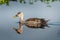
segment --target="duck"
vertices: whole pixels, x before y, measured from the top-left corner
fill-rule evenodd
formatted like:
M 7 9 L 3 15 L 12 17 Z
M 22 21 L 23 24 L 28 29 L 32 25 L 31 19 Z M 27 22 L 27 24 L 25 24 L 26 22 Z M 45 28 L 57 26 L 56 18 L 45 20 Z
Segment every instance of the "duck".
M 25 25 L 29 28 L 40 28 L 45 29 L 45 27 L 49 25 L 46 23 L 50 20 L 46 20 L 43 18 L 28 18 L 28 19 L 24 21 L 24 13 L 22 12 L 18 12 L 14 17 L 14 18 L 19 17 L 20 19 L 19 26 L 20 24 L 19 29 L 13 28 L 18 34 L 22 34 L 23 30 L 23 25 Z

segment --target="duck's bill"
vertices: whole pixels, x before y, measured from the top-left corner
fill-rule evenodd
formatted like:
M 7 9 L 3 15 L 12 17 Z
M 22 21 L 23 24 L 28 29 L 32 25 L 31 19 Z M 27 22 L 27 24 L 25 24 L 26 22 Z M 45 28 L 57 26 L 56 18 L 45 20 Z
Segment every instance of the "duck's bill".
M 16 16 L 13 16 L 13 18 L 16 18 Z

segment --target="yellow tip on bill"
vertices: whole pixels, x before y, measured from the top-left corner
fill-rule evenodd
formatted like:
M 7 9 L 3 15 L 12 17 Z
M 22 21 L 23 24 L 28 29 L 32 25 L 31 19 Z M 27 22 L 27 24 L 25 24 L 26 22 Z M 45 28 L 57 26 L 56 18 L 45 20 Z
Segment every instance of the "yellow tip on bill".
M 13 18 L 16 18 L 16 16 L 13 16 Z

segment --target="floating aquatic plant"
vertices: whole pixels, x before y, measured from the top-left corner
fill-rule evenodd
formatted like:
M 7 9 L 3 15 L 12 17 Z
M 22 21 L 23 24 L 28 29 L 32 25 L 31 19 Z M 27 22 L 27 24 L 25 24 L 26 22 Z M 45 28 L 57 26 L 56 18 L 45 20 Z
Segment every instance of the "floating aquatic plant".
M 58 1 L 60 1 L 60 0 L 28 0 L 29 3 L 29 4 L 33 4 L 38 1 L 42 1 L 40 2 L 45 3 L 49 5 L 47 6 L 51 6 L 48 4 L 50 4 L 53 2 Z M 9 5 L 9 2 L 12 1 L 16 1 L 17 3 L 17 0 L 0 0 L 0 5 L 4 4 Z M 20 3 L 22 3 L 26 4 L 27 2 L 26 3 L 27 0 L 19 0 Z
M 9 5 L 9 0 L 0 0 L 0 5 L 4 4 Z

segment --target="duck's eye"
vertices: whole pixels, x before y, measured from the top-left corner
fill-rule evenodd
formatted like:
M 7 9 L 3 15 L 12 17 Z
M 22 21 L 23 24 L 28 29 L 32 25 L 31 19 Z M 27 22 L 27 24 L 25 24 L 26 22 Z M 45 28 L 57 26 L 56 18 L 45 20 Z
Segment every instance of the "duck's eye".
M 19 15 L 21 12 L 18 12 Z

